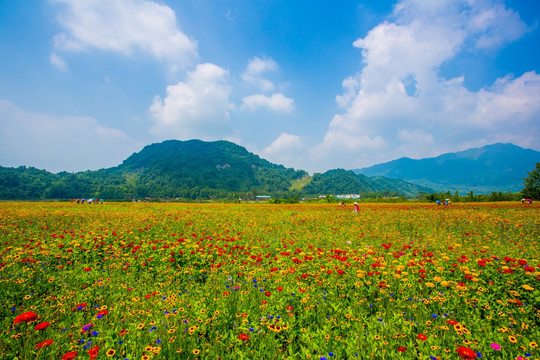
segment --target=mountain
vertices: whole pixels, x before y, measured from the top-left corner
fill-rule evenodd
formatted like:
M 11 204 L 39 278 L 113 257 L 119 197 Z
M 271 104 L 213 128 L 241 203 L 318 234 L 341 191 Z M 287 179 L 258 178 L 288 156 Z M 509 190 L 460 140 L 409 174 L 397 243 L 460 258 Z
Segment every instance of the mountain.
M 63 172 L 56 174 L 33 168 L 0 168 L 0 199 L 56 199 L 83 198 L 124 199 L 142 198 L 185 199 L 224 199 L 253 198 L 258 194 L 271 195 L 275 197 L 293 197 L 306 195 L 367 194 L 415 196 L 419 191 L 431 192 L 433 190 L 402 181 L 380 177 L 370 178 L 340 169 L 331 171 L 311 177 L 304 170 L 296 170 L 272 163 L 231 142 L 225 141 L 206 142 L 198 140 L 181 141 L 171 140 L 144 147 L 141 151 L 130 156 L 119 165 L 112 168 L 74 173 Z
M 147 189 L 140 196 L 171 198 L 179 197 L 198 198 L 193 192 L 199 192 L 206 189 L 211 193 L 238 192 L 287 192 L 293 181 L 303 178 L 307 173 L 301 170 L 296 170 L 271 163 L 248 151 L 244 148 L 228 141 L 205 142 L 198 140 L 180 141 L 173 140 L 147 146 L 127 159 L 114 170 L 128 177 L 136 177 L 137 186 Z
M 320 194 L 332 194 L 336 195 L 343 194 L 373 194 L 378 193 L 384 195 L 393 196 L 402 195 L 412 197 L 421 192 L 434 192 L 429 188 L 413 184 L 400 180 L 391 179 L 383 177 L 374 177 L 370 178 L 364 175 L 355 174 L 353 171 L 341 169 L 334 169 L 321 174 L 319 173 L 314 174 L 310 182 L 305 185 L 302 189 L 304 193 L 313 195 Z
M 416 160 L 408 158 L 403 158 L 361 169 L 352 170 L 356 173 L 371 176 L 382 176 L 394 179 L 400 179 L 415 184 L 429 187 L 438 191 L 458 191 L 464 193 L 471 191 L 481 194 L 500 191 L 505 192 L 517 192 L 523 189 L 523 178 L 527 176 L 527 172 L 531 171 L 540 160 L 540 152 L 524 148 L 511 144 L 495 144 L 454 153 L 448 153 L 436 157 Z

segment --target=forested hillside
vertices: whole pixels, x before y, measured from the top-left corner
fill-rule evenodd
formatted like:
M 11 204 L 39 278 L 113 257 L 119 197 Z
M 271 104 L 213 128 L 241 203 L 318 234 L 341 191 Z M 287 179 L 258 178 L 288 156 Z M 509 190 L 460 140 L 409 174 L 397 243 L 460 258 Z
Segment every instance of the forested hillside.
M 256 195 L 268 195 L 279 198 L 322 195 L 351 194 L 369 194 L 413 196 L 422 190 L 429 193 L 430 189 L 400 181 L 381 177 L 373 178 L 340 169 L 310 176 L 307 172 L 274 164 L 248 151 L 244 148 L 228 141 L 205 142 L 198 140 L 181 141 L 171 140 L 150 145 L 129 157 L 116 167 L 105 169 L 75 173 L 62 172 L 55 174 L 42 170 L 24 167 L 14 168 L 0 168 L 0 199 L 15 200 L 98 198 L 113 200 L 124 200 L 138 198 L 192 200 L 207 199 L 254 199 Z

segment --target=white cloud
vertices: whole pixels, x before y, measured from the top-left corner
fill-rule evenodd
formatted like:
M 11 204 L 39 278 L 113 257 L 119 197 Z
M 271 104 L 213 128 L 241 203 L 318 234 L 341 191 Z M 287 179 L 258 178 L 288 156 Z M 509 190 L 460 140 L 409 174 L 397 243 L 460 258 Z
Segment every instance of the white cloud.
M 132 153 L 141 149 L 142 145 L 132 139 L 120 130 L 103 126 L 91 117 L 64 117 L 32 113 L 26 111 L 5 100 L 0 100 L 0 166 L 17 166 L 26 165 L 55 172 L 64 171 L 79 171 L 117 166 Z
M 244 81 L 250 85 L 256 86 L 262 91 L 272 91 L 275 86 L 273 82 L 267 79 L 263 75 L 269 72 L 273 72 L 279 69 L 278 64 L 274 60 L 270 58 L 266 59 L 261 59 L 255 56 L 249 63 L 245 72 L 241 76 Z
M 263 150 L 264 155 L 265 154 L 273 155 L 278 154 L 289 153 L 301 149 L 303 146 L 302 142 L 299 136 L 294 135 L 290 134 L 284 132 L 284 133 L 280 134 L 276 140 L 270 145 Z
M 91 49 L 96 49 L 130 55 L 136 50 L 147 52 L 156 58 L 165 61 L 173 70 L 184 67 L 191 62 L 197 55 L 197 44 L 178 29 L 174 11 L 169 7 L 153 1 L 141 0 L 49 0 L 55 3 L 60 3 L 64 5 L 58 20 L 64 31 L 54 37 L 55 46 L 56 50 L 73 51 L 83 51 Z
M 148 111 L 155 123 L 151 129 L 152 133 L 164 138 L 173 138 L 185 140 L 195 138 L 206 140 L 222 139 L 230 130 L 228 123 L 230 110 L 232 106 L 229 101 L 229 96 L 231 89 L 227 81 L 228 71 L 214 64 L 207 63 L 198 65 L 194 71 L 187 73 L 186 81 L 167 87 L 167 96 L 163 99 L 157 95 Z
M 353 45 L 362 49 L 364 66 L 359 73 L 343 81 L 344 94 L 336 96 L 336 102 L 343 112 L 333 117 L 323 142 L 312 151 L 312 155 L 332 167 L 364 166 L 405 156 L 428 156 L 468 144 L 483 145 L 507 139 L 519 145 L 530 147 L 540 134 L 540 77 L 534 70 L 516 78 L 507 76 L 478 91 L 469 91 L 464 85 L 464 78 L 444 79 L 439 72 L 440 67 L 463 51 L 477 51 L 488 48 L 493 49 L 519 38 L 525 33 L 526 27 L 517 14 L 496 0 L 456 1 L 402 0 L 395 7 L 391 19 L 376 26 L 363 38 L 356 40 Z M 361 150 L 370 150 L 373 156 L 366 156 Z
M 304 169 L 305 161 L 305 155 L 306 149 L 300 137 L 296 135 L 289 134 L 285 132 L 279 135 L 271 144 L 262 151 L 262 155 L 270 161 L 280 164 L 286 164 L 286 166 L 292 166 L 298 169 Z
M 284 113 L 290 113 L 294 111 L 295 107 L 293 99 L 285 97 L 282 93 L 276 93 L 270 96 L 259 94 L 250 95 L 242 99 L 243 103 L 240 109 L 246 109 L 252 111 L 254 111 L 260 108 L 265 108 L 274 111 Z
M 67 72 L 69 69 L 63 58 L 52 52 L 49 59 L 51 64 L 59 70 L 65 72 Z

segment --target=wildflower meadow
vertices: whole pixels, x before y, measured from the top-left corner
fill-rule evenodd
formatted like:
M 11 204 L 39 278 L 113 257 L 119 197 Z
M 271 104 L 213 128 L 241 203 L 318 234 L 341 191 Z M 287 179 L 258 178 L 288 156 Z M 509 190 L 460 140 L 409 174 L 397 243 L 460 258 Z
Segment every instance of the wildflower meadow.
M 350 205 L 314 204 L 275 205 L 255 204 L 104 203 L 95 205 L 54 202 L 1 202 L 0 207 L 0 358 L 5 359 L 394 359 L 538 359 L 540 304 L 540 206 L 536 204 L 506 203 L 476 203 L 439 206 L 432 204 L 361 204 L 357 214 Z

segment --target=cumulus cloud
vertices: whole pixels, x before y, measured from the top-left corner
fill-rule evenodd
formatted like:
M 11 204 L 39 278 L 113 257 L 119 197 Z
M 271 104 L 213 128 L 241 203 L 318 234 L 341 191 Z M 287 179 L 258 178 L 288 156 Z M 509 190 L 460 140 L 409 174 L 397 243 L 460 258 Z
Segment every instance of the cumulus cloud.
M 521 37 L 527 28 L 516 13 L 497 0 L 455 1 L 402 0 L 395 7 L 391 17 L 368 32 L 366 36 L 355 41 L 353 45 L 362 50 L 363 66 L 360 72 L 343 80 L 343 94 L 336 96 L 336 103 L 343 111 L 332 118 L 323 142 L 312 151 L 313 155 L 323 161 L 332 162 L 332 166 L 360 167 L 405 156 L 432 156 L 447 150 L 455 151 L 467 144 L 483 145 L 507 139 L 522 146 L 531 147 L 540 134 L 540 125 L 537 120 L 540 113 L 540 76 L 534 71 L 515 77 L 508 75 L 477 91 L 470 91 L 464 85 L 464 77 L 445 79 L 440 72 L 440 67 L 465 51 L 469 52 L 496 48 Z M 364 155 L 363 149 L 377 150 L 373 156 Z
M 264 59 L 254 57 L 248 64 L 246 70 L 241 76 L 242 78 L 247 84 L 256 86 L 262 91 L 272 91 L 275 86 L 273 82 L 264 77 L 264 74 L 278 70 L 278 65 L 272 58 Z
M 0 165 L 13 167 L 25 165 L 56 172 L 63 171 L 80 171 L 110 167 L 118 165 L 132 153 L 141 149 L 142 145 L 120 130 L 100 125 L 94 118 L 80 116 L 64 117 L 28 112 L 5 100 L 0 100 Z
M 153 1 L 143 0 L 90 0 L 86 1 L 72 0 L 49 0 L 52 2 L 64 5 L 57 20 L 64 30 L 53 38 L 56 50 L 73 51 L 83 51 L 91 49 L 96 49 L 129 55 L 137 50 L 146 52 L 158 59 L 166 62 L 172 69 L 181 68 L 190 63 L 197 55 L 197 43 L 178 29 L 174 11 L 167 6 Z
M 152 133 L 163 138 L 174 138 L 184 140 L 195 138 L 207 140 L 214 140 L 222 138 L 231 131 L 228 124 L 230 110 L 233 106 L 229 101 L 230 87 L 227 80 L 228 71 L 214 64 L 206 63 L 198 65 L 194 71 L 188 73 L 185 81 L 167 87 L 167 94 L 165 98 L 156 96 L 149 109 L 149 113 L 155 123 L 151 129 Z
M 305 165 L 305 153 L 306 149 L 300 137 L 299 136 L 290 134 L 283 132 L 267 147 L 263 151 L 262 153 L 264 157 L 275 163 L 282 164 L 287 164 L 287 166 L 292 166 L 298 169 L 303 169 L 303 165 Z
M 252 111 L 256 110 L 260 108 L 265 108 L 269 110 L 284 113 L 290 113 L 294 111 L 295 107 L 294 100 L 290 98 L 285 97 L 282 93 L 276 93 L 270 96 L 259 94 L 250 95 L 242 99 L 242 104 L 241 109 L 246 109 Z

